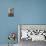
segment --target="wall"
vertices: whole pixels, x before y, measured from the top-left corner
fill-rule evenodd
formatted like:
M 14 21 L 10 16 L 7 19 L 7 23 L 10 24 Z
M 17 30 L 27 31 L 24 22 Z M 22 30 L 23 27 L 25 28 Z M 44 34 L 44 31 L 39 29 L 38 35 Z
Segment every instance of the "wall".
M 8 41 L 7 37 L 10 31 L 11 32 L 17 32 L 15 33 L 19 32 L 17 30 L 17 24 L 46 24 L 46 0 L 0 0 L 0 44 L 3 43 L 8 43 Z M 9 7 L 13 7 L 15 12 L 14 11 L 15 16 L 13 17 L 8 17 L 8 9 Z M 17 40 L 16 41 L 17 43 Z

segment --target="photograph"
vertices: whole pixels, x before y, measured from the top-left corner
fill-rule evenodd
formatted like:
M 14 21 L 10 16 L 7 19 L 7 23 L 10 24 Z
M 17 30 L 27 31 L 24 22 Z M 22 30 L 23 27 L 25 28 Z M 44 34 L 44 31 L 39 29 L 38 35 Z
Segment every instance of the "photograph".
M 46 46 L 46 0 L 0 0 L 0 46 Z
M 8 11 L 8 15 L 9 17 L 13 17 L 14 15 L 14 8 L 9 8 Z

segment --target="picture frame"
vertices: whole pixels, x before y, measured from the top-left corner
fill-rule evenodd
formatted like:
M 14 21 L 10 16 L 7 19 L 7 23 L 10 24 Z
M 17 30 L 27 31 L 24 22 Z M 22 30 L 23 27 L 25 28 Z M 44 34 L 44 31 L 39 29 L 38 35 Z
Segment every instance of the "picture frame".
M 8 8 L 8 15 L 9 17 L 13 17 L 14 15 L 14 8 Z

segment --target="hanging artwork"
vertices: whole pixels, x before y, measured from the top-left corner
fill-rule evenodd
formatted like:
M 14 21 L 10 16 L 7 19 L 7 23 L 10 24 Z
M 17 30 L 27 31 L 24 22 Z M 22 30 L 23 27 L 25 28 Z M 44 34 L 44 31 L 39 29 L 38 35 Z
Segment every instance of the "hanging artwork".
M 14 8 L 9 8 L 8 11 L 8 16 L 13 17 L 14 15 Z

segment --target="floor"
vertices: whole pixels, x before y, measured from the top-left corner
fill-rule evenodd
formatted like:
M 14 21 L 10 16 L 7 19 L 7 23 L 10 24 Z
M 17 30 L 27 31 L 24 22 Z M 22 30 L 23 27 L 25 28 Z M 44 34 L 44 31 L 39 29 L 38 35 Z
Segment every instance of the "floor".
M 8 44 L 0 44 L 0 46 L 8 46 Z M 14 44 L 16 45 L 9 45 L 12 46 L 18 46 L 18 44 Z
M 44 41 L 36 41 L 32 42 L 31 40 L 25 41 L 26 40 L 21 40 L 20 45 L 21 46 L 46 46 L 46 42 Z
M 19 44 L 15 44 L 14 46 L 46 46 L 46 42 L 44 41 L 36 41 L 32 42 L 31 40 L 25 41 L 26 40 L 21 40 Z M 9 46 L 6 44 L 0 44 L 0 46 Z M 11 45 L 10 44 L 10 46 L 11 46 Z

